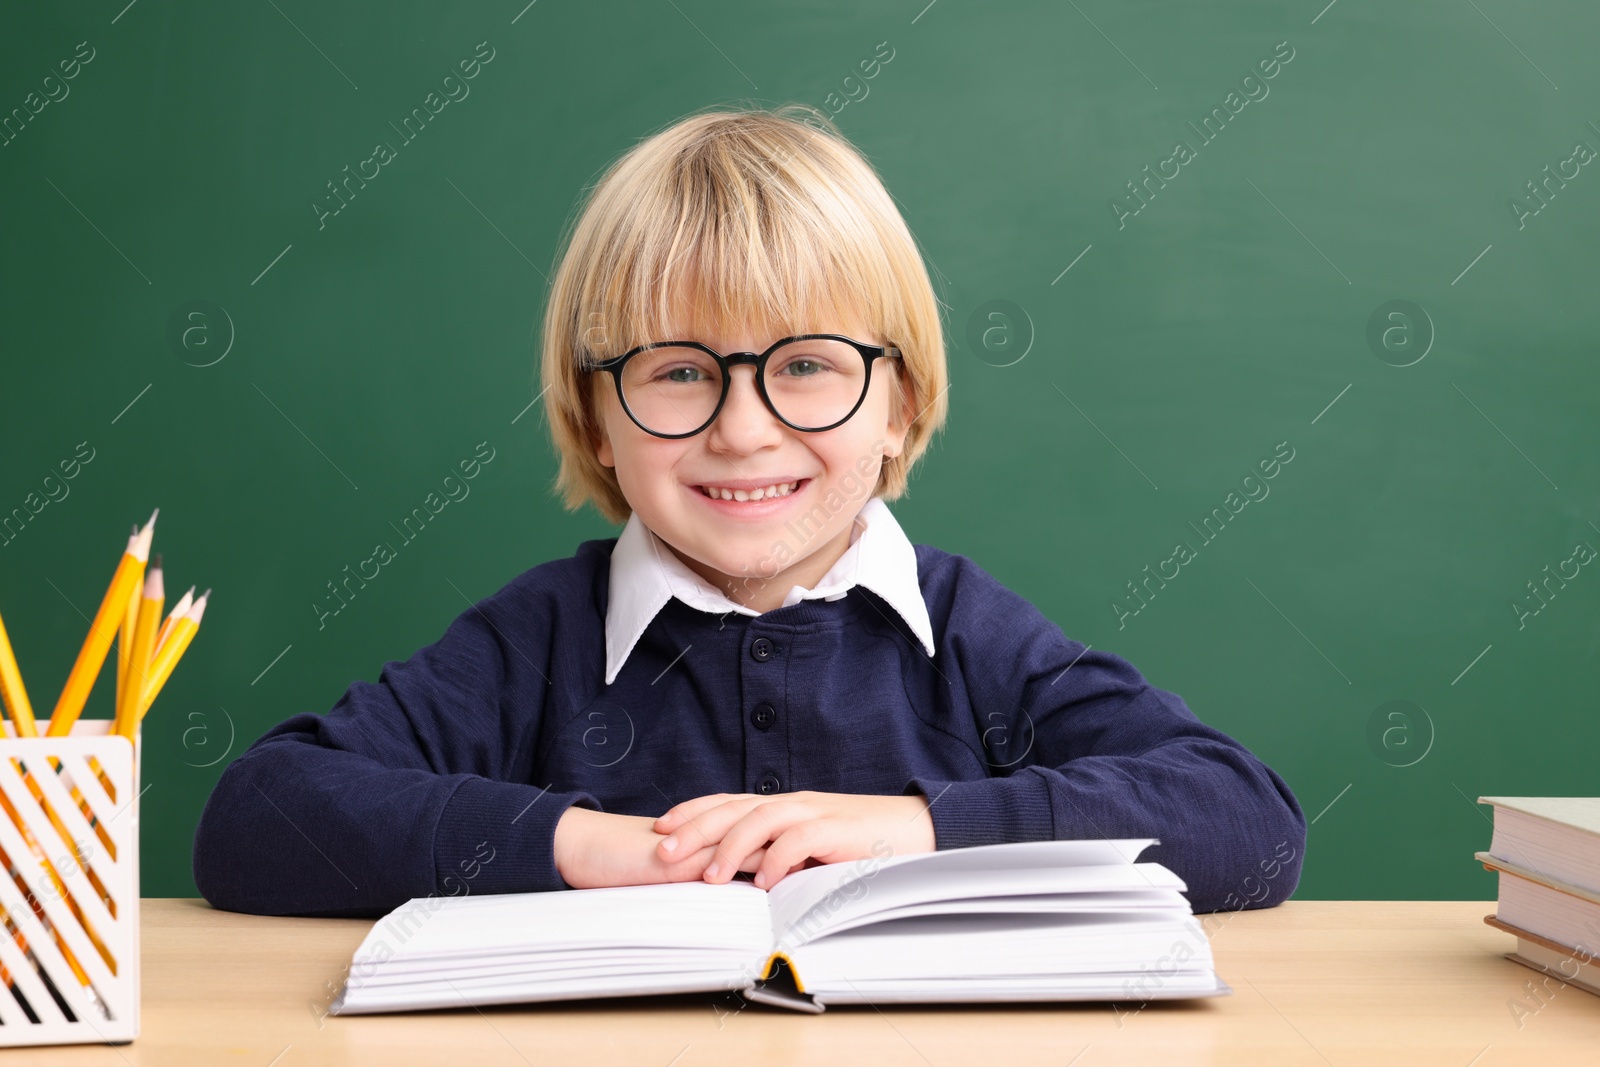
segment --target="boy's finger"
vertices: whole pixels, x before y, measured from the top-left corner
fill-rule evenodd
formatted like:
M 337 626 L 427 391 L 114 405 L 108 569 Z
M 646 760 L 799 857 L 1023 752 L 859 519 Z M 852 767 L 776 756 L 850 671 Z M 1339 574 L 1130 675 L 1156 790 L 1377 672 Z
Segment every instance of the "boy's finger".
M 738 859 L 755 851 L 797 824 L 813 819 L 814 814 L 804 805 L 781 800 L 756 806 L 727 829 L 717 844 L 717 857 L 706 871 L 706 881 L 725 881 L 733 875 Z
M 715 856 L 714 846 L 707 846 L 693 853 L 664 865 L 665 880 L 669 882 L 682 882 L 702 879 L 704 870 Z
M 705 846 L 696 852 L 680 859 L 675 859 L 665 865 L 668 881 L 676 881 L 702 880 L 705 869 L 718 856 L 715 846 Z M 758 870 L 766 854 L 766 847 L 764 846 L 747 855 L 738 866 L 738 870 L 752 873 Z
M 670 829 L 706 809 L 726 800 L 731 794 L 717 793 L 690 798 L 672 806 L 655 819 L 652 827 L 661 833 L 668 833 Z
M 791 867 L 785 872 L 774 882 L 767 882 L 755 883 L 760 888 L 771 890 L 786 877 L 816 864 L 811 860 L 807 860 L 795 865 Z
M 766 856 L 754 879 L 756 886 L 769 889 L 788 873 L 805 866 L 807 862 L 818 854 L 832 851 L 831 846 L 825 845 L 826 824 L 819 821 L 810 821 L 792 827 L 776 836 L 766 850 Z
M 657 855 L 668 860 L 684 847 L 696 847 L 720 842 L 729 828 L 751 811 L 764 805 L 769 798 L 746 794 L 741 794 L 703 810 L 677 827 L 657 844 Z M 765 840 L 751 844 L 750 848 L 763 844 Z
M 704 811 L 734 798 L 755 796 L 752 794 L 716 793 L 693 798 L 679 803 L 670 808 L 655 820 L 653 827 L 658 833 L 669 833 L 683 823 Z

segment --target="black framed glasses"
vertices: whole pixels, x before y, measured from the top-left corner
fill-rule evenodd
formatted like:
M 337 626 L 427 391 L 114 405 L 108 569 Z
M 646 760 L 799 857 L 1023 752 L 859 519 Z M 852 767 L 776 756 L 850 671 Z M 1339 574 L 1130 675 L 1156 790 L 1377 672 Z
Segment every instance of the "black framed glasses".
M 706 429 L 719 414 L 728 396 L 733 366 L 754 365 L 757 390 L 767 408 L 786 426 L 804 432 L 821 432 L 839 426 L 853 416 L 867 395 L 874 361 L 880 358 L 903 358 L 898 347 L 868 345 L 840 334 L 802 334 L 778 341 L 761 353 L 741 352 L 724 355 L 697 341 L 670 341 L 647 344 L 593 365 L 591 370 L 611 372 L 623 408 L 635 424 L 654 436 L 670 439 L 688 438 Z

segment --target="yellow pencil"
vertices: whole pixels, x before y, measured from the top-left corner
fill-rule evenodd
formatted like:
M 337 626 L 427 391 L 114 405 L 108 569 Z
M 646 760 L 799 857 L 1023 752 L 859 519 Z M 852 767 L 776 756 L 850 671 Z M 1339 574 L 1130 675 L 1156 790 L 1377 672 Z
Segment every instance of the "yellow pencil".
M 199 628 L 211 590 L 207 589 L 194 603 L 187 615 L 176 620 L 169 638 L 156 653 L 149 672 L 150 678 L 139 707 L 139 720 L 147 713 L 151 704 L 162 688 Z
M 118 654 L 117 669 L 117 682 L 119 695 L 126 682 L 129 659 L 128 653 L 132 646 L 137 619 L 138 597 L 134 595 L 129 597 L 128 605 L 124 614 L 116 644 Z M 132 527 L 132 533 L 137 535 L 139 528 L 136 522 Z
M 187 614 L 193 602 L 195 587 L 191 586 L 169 612 L 158 633 L 152 653 L 160 648 L 170 631 L 175 620 Z M 115 849 L 105 831 L 96 818 L 86 810 L 85 817 L 100 836 L 110 854 L 115 855 Z M 89 767 L 99 777 L 109 796 L 114 796 L 114 788 L 95 757 L 89 757 Z M 83 803 L 79 807 L 87 809 L 87 804 Z M 78 795 L 74 786 L 74 796 L 77 800 Z
M 38 733 L 32 710 L 14 653 L 2 619 L 0 619 L 0 698 L 13 725 L 17 737 L 37 737 Z
M 114 695 L 114 707 L 120 707 L 122 692 L 127 683 L 127 678 L 131 662 L 131 652 L 135 639 L 140 596 L 145 580 L 145 564 L 139 563 L 133 569 L 133 585 L 128 597 L 126 606 L 118 621 L 119 632 L 115 642 L 118 651 Z M 134 534 L 140 530 L 136 523 L 133 527 Z
M 161 555 L 156 553 L 148 571 L 140 599 L 134 638 L 129 650 L 129 663 L 125 683 L 119 692 L 116 707 L 114 732 L 132 739 L 138 721 L 137 700 L 146 686 L 151 657 L 165 599 Z
M 81 714 L 126 610 L 127 598 L 135 592 L 148 556 L 157 510 L 141 532 L 132 537 L 119 563 L 53 712 L 46 736 L 65 736 Z
M 191 586 L 169 612 L 158 633 L 152 653 L 158 651 L 168 636 L 175 621 L 187 614 L 191 607 L 194 599 L 195 586 Z

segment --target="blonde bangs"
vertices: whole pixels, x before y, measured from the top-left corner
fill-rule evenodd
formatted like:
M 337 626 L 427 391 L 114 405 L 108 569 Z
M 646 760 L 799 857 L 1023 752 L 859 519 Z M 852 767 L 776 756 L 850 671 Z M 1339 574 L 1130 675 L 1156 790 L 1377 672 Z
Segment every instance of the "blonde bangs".
M 554 488 L 570 511 L 592 501 L 608 520 L 621 525 L 631 512 L 611 470 L 597 461 L 596 388 L 612 388 L 608 376 L 585 368 L 644 343 L 748 330 L 767 343 L 785 335 L 835 330 L 845 318 L 862 322 L 904 353 L 902 373 L 889 375 L 894 406 L 914 413 L 902 454 L 885 460 L 877 494 L 893 499 L 903 494 L 909 470 L 945 419 L 946 370 L 938 305 L 915 241 L 874 171 L 818 111 L 793 104 L 777 111 L 717 111 L 691 116 L 645 140 L 611 166 L 596 184 L 571 231 L 551 288 L 542 341 L 541 384 L 561 467 Z

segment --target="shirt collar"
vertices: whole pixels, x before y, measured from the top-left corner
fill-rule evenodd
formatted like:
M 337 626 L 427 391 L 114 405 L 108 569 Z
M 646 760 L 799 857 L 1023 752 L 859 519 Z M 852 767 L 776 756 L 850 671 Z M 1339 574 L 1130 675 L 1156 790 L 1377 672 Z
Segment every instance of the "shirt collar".
M 633 512 L 611 553 L 606 629 L 607 661 L 605 683 L 612 684 L 643 632 L 668 601 L 675 597 L 692 608 L 718 614 L 736 612 L 753 617 L 759 613 L 726 597 L 682 562 Z M 858 584 L 881 596 L 903 619 L 931 658 L 935 651 L 931 622 L 918 579 L 915 550 L 883 499 L 873 496 L 852 523 L 851 542 L 845 553 L 812 590 L 792 585 L 783 602 L 785 607 L 805 599 L 838 600 Z

